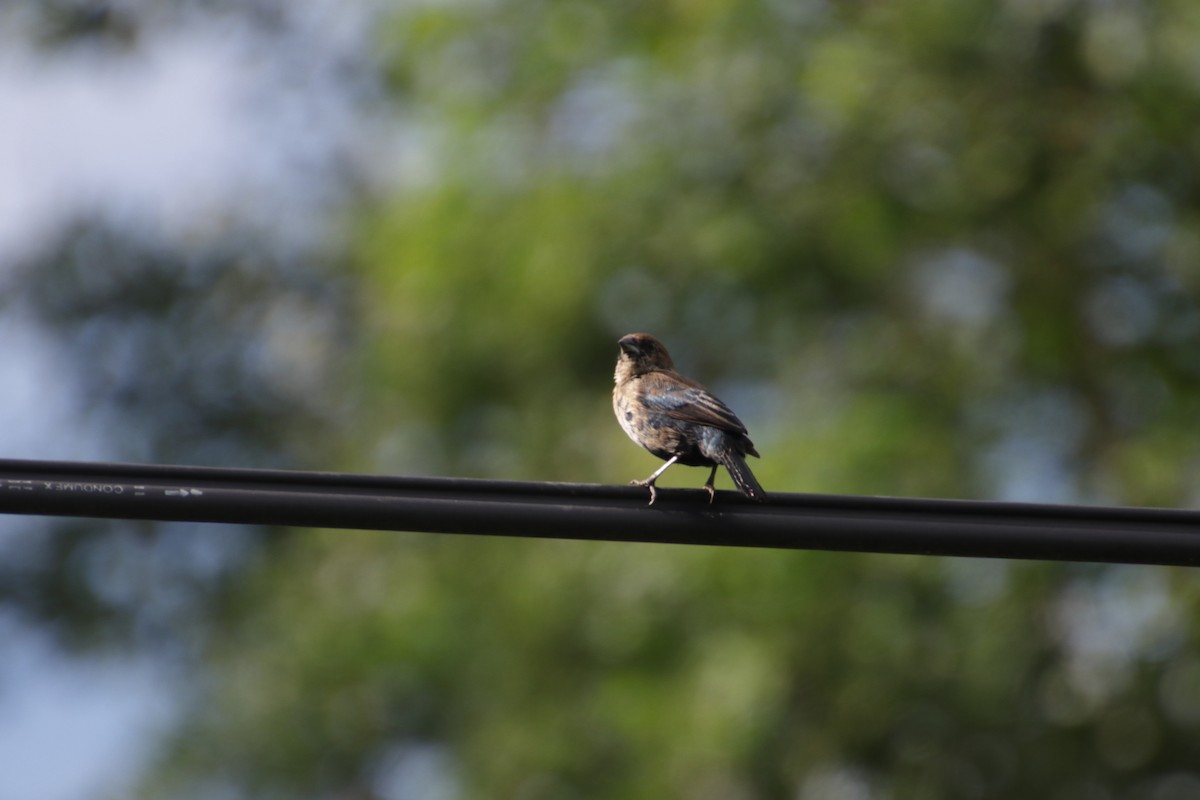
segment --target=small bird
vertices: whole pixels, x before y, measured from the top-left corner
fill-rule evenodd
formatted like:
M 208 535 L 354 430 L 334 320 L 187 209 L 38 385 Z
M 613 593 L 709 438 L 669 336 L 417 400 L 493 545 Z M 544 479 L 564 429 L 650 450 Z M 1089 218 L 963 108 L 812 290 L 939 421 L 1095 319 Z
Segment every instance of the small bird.
M 691 466 L 711 466 L 712 470 L 704 487 L 711 505 L 715 496 L 714 480 L 718 465 L 724 466 L 739 489 L 749 498 L 761 502 L 767 496 L 746 463 L 745 455 L 758 456 L 745 426 L 727 406 L 700 384 L 676 372 L 668 351 L 654 336 L 634 332 L 619 339 L 620 352 L 614 375 L 613 408 L 619 423 L 630 438 L 666 463 L 646 479 L 630 482 L 649 489 L 651 506 L 656 498 L 655 482 L 667 468 L 676 463 Z

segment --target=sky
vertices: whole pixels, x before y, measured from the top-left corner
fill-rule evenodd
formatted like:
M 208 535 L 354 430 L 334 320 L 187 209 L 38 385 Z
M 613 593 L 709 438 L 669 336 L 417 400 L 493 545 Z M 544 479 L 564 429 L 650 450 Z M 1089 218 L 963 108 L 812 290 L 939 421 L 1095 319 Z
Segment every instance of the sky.
M 10 617 L 0 617 L 0 640 L 4 640 L 4 657 L 0 661 L 0 774 L 4 775 L 0 798 L 38 798 L 42 800 L 71 800 L 120 795 L 153 752 L 153 745 L 178 710 L 174 698 L 179 695 L 167 673 L 150 660 L 115 656 L 66 659 L 47 635 Z
M 320 223 L 337 200 L 330 174 L 343 160 L 365 152 L 372 121 L 370 84 L 365 72 L 344 68 L 365 51 L 366 12 L 334 14 L 326 1 L 287 11 L 288 23 L 265 32 L 234 17 L 175 17 L 151 25 L 130 50 L 88 44 L 48 50 L 30 47 L 11 26 L 0 25 L 9 38 L 0 53 L 0 175 L 0 264 L 12 268 L 81 214 L 96 214 L 111 222 L 154 231 L 167 238 L 210 236 L 232 220 L 272 233 L 281 243 L 301 246 L 328 232 Z

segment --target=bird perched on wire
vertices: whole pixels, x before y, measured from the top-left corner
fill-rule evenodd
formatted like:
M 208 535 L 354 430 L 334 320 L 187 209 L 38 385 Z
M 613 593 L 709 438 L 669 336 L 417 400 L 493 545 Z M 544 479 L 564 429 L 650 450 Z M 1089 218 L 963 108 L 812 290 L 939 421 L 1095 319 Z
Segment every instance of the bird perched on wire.
M 620 425 L 631 439 L 666 463 L 646 479 L 630 482 L 649 489 L 651 506 L 656 498 L 655 482 L 667 468 L 676 463 L 691 466 L 710 466 L 712 470 L 704 487 L 711 503 L 715 496 L 714 480 L 718 465 L 725 467 L 736 485 L 747 497 L 760 502 L 767 496 L 746 463 L 746 455 L 759 456 L 747 434 L 747 428 L 728 407 L 699 383 L 676 372 L 667 350 L 654 336 L 634 332 L 619 339 L 620 352 L 614 375 L 613 408 Z

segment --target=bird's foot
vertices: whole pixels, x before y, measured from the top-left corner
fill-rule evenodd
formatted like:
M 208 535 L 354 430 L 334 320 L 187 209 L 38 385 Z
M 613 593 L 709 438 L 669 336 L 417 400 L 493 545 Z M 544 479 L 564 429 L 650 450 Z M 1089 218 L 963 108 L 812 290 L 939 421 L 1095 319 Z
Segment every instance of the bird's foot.
M 711 484 L 706 484 L 702 487 L 708 496 L 708 501 L 709 505 L 713 504 L 715 497 L 715 487 Z
M 648 488 L 650 499 L 648 505 L 653 505 L 656 499 L 656 488 L 653 480 L 649 479 L 645 480 L 631 480 L 629 485 L 640 486 Z

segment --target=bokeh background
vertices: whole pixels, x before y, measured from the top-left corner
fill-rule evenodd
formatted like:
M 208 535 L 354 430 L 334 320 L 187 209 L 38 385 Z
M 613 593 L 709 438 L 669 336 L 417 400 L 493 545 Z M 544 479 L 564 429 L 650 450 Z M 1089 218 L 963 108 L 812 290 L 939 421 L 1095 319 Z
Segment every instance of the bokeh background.
M 767 490 L 1190 507 L 1200 502 L 1200 4 L 1074 0 L 589 2 L 250 0 L 17 0 L 0 11 L 0 455 L 614 483 L 645 476 L 658 462 L 628 442 L 610 415 L 611 373 L 620 334 L 650 330 L 746 421 L 764 457 L 753 465 Z M 0 518 L 0 771 L 4 797 L 389 800 L 663 798 L 1180 800 L 1200 796 L 1200 580 L 1180 569 L 7 517 Z M 698 486 L 704 471 L 677 468 L 662 483 Z

